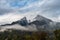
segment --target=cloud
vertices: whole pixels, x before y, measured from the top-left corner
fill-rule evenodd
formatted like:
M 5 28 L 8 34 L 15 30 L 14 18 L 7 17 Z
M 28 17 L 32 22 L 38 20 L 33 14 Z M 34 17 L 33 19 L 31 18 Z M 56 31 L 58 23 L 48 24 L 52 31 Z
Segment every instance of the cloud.
M 58 16 L 60 16 L 60 5 L 59 5 L 60 4 L 60 0 L 48 0 L 41 6 L 41 13 L 43 13 L 45 16 L 46 16 L 52 19 L 52 20 L 54 20 L 54 21 L 58 21 L 59 19 L 58 19 Z M 54 19 L 57 19 L 57 20 L 54 20 Z M 45 15 L 46 14 L 46 15 Z
M 34 19 L 32 17 L 34 17 L 39 14 L 39 15 L 43 15 L 45 17 L 52 19 L 52 20 L 57 21 L 59 20 L 59 16 L 60 16 L 60 5 L 59 5 L 60 4 L 60 0 L 0 0 L 0 15 L 3 15 L 3 16 L 0 16 L 0 20 L 2 20 L 3 17 L 4 17 L 4 19 L 6 19 L 7 22 L 9 20 L 9 22 L 15 19 L 17 20 L 16 16 L 19 17 L 18 19 L 20 19 L 20 17 L 26 16 L 28 19 Z M 5 18 L 5 17 L 8 17 L 8 19 Z M 57 20 L 54 20 L 54 19 L 57 19 Z M 10 15 L 11 13 L 12 15 Z M 11 18 L 10 16 L 12 16 Z M 23 15 L 21 16 L 21 15 Z M 10 20 L 9 19 L 10 18 Z M 9 14 L 9 15 L 8 15 Z M 8 15 L 8 16 L 7 15 Z M 15 18 L 14 17 L 15 17 Z M 30 17 L 31 17 L 31 18 Z M 2 21 L 3 22 L 3 21 Z
M 19 19 L 23 18 L 23 16 L 19 14 L 13 13 L 8 13 L 10 14 L 1 15 L 0 18 L 0 26 L 1 24 L 12 23 L 14 21 L 21 20 Z
M 0 15 L 6 14 L 7 12 L 7 14 L 11 12 L 13 12 L 13 10 L 9 9 L 1 9 L 0 7 Z
M 60 4 L 59 6 L 60 2 L 59 0 L 44 0 L 40 2 L 40 0 L 38 2 L 31 4 L 30 5 L 23 8 L 22 8 L 20 12 L 24 13 L 27 12 L 31 12 L 32 13 L 33 12 L 37 14 L 39 14 L 51 19 L 54 21 L 58 21 L 60 19 L 57 19 L 59 15 L 60 17 Z M 58 20 L 53 20 L 55 19 L 56 19 Z
M 60 11 L 59 13 L 60 8 L 60 4 L 59 6 L 60 1 L 58 0 L 49 0 L 41 6 L 42 12 L 45 13 L 53 15 L 51 16 L 56 16 L 59 15 Z M 51 13 L 49 13 L 49 12 L 50 12 Z M 56 15 L 56 14 L 57 14 L 58 15 Z
M 35 25 L 30 26 L 32 25 L 30 25 L 26 27 L 25 26 L 21 26 L 18 24 L 14 24 L 16 25 L 6 26 L 1 26 L 1 28 L 0 33 L 2 30 L 2 32 L 8 29 L 15 29 L 20 30 L 31 31 L 38 31 L 38 30 Z
M 4 14 L 10 12 L 14 11 L 13 12 L 20 10 L 21 11 L 24 11 L 22 9 L 26 7 L 30 8 L 28 6 L 40 0 L 28 0 L 30 1 L 26 0 L 0 0 L 0 12 L 1 10 L 0 14 Z

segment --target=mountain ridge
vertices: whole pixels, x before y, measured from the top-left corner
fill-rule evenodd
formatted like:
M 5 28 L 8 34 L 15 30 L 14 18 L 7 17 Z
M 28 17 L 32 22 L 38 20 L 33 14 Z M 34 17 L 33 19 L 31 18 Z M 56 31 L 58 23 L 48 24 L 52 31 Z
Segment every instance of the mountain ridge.
M 39 32 L 40 30 L 44 30 L 44 31 L 51 31 L 57 28 L 55 26 L 57 26 L 58 29 L 60 25 L 58 27 L 57 24 L 55 24 L 55 22 L 49 19 L 39 15 L 38 15 L 34 18 L 35 20 L 31 22 L 28 22 L 28 21 L 26 17 L 24 17 L 21 20 L 17 20 L 18 21 L 12 22 L 11 24 L 4 24 L 4 25 L 0 25 L 1 26 L 4 27 L 4 26 L 11 26 L 17 24 L 20 25 L 21 27 L 28 28 L 29 30 L 32 30 L 33 29 L 33 30 L 38 30 Z M 17 28 L 17 27 L 16 28 Z M 55 28 L 54 27 L 55 27 Z

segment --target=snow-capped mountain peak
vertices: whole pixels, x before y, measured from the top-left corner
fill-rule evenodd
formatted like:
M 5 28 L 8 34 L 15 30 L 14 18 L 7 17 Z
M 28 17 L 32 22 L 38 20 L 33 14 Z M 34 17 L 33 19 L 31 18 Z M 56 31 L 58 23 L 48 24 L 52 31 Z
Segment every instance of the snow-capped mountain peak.
M 37 21 L 42 21 L 48 23 L 53 21 L 40 15 L 37 15 L 34 19 Z
M 39 21 L 40 21 L 44 19 L 46 19 L 42 16 L 38 15 L 34 18 Z

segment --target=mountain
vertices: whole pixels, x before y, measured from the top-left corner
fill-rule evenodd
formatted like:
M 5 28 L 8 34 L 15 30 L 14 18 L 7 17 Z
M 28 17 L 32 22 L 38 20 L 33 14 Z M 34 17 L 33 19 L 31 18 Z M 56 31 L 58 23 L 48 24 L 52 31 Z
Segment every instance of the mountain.
M 28 23 L 27 19 L 25 18 L 27 17 L 23 17 L 23 18 L 17 21 L 10 23 L 12 24 L 5 24 L 0 26 L 10 26 L 16 24 L 18 24 L 22 26 L 26 26 Z
M 25 16 L 23 19 L 22 17 L 22 19 L 15 22 L 12 22 L 12 24 L 18 24 L 22 26 L 26 26 L 28 23 L 27 19 L 26 18 Z
M 38 15 L 34 18 L 38 21 L 42 21 L 44 20 L 47 21 L 53 21 L 40 15 Z
M 21 31 L 21 28 L 22 28 L 22 30 L 26 30 L 27 29 L 28 32 L 29 30 L 32 31 L 33 29 L 35 31 L 38 30 L 38 31 L 51 31 L 56 29 L 56 27 L 59 28 L 60 25 L 57 23 L 47 18 L 46 18 L 40 15 L 38 15 L 34 18 L 35 20 L 31 22 L 28 22 L 28 21 L 26 17 L 23 17 L 22 19 L 16 21 L 11 23 L 11 24 L 4 24 L 4 25 L 0 25 L 0 26 L 5 27 L 5 26 L 8 26 L 8 28 L 14 25 L 18 24 L 16 27 L 15 26 L 13 28 L 17 28 L 18 27 L 18 29 L 20 28 Z M 20 25 L 18 26 L 18 25 Z M 58 26 L 57 26 L 58 25 Z M 20 27 L 19 26 L 20 26 Z
M 29 24 L 31 24 L 32 23 L 38 25 L 36 24 L 41 25 L 47 24 L 53 21 L 51 20 L 39 15 L 38 15 L 34 18 L 35 20 L 34 21 Z
M 28 24 L 31 25 L 33 24 L 37 26 L 35 27 L 39 30 L 42 30 L 40 29 L 45 30 L 49 29 L 50 23 L 53 23 L 53 21 L 44 17 L 40 15 L 38 15 L 33 19 L 36 19 L 32 22 Z

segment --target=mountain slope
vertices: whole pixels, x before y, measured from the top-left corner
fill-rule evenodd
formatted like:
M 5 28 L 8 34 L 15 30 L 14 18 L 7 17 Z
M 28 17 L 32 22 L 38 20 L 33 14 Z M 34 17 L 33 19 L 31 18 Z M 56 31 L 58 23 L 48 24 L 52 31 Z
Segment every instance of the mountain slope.
M 26 26 L 28 23 L 27 19 L 25 18 L 27 17 L 23 17 L 23 18 L 17 21 L 10 23 L 12 24 L 5 24 L 0 26 L 10 26 L 16 24 L 18 24 L 22 26 Z
M 19 29 L 20 28 L 20 30 L 26 30 L 26 27 L 28 30 L 34 30 L 35 32 L 37 29 L 38 31 L 44 30 L 44 31 L 47 31 L 48 30 L 48 31 L 54 30 L 56 28 L 56 23 L 51 20 L 46 18 L 40 15 L 38 15 L 34 18 L 35 20 L 31 22 L 28 23 L 28 21 L 27 18 L 25 17 L 20 20 L 13 22 L 11 24 L 4 24 L 4 25 L 0 25 L 0 26 L 2 26 L 3 28 L 5 28 L 5 26 L 9 28 L 10 27 L 14 29 Z M 20 27 L 17 27 L 17 26 L 20 25 Z M 14 25 L 16 26 L 14 27 Z M 18 25 L 15 24 L 18 24 Z M 6 29 L 8 29 L 6 28 Z M 22 27 L 23 27 L 23 28 Z M 54 28 L 55 27 L 55 28 Z M 21 28 L 22 28 L 22 29 Z M 25 28 L 25 29 L 24 29 Z

